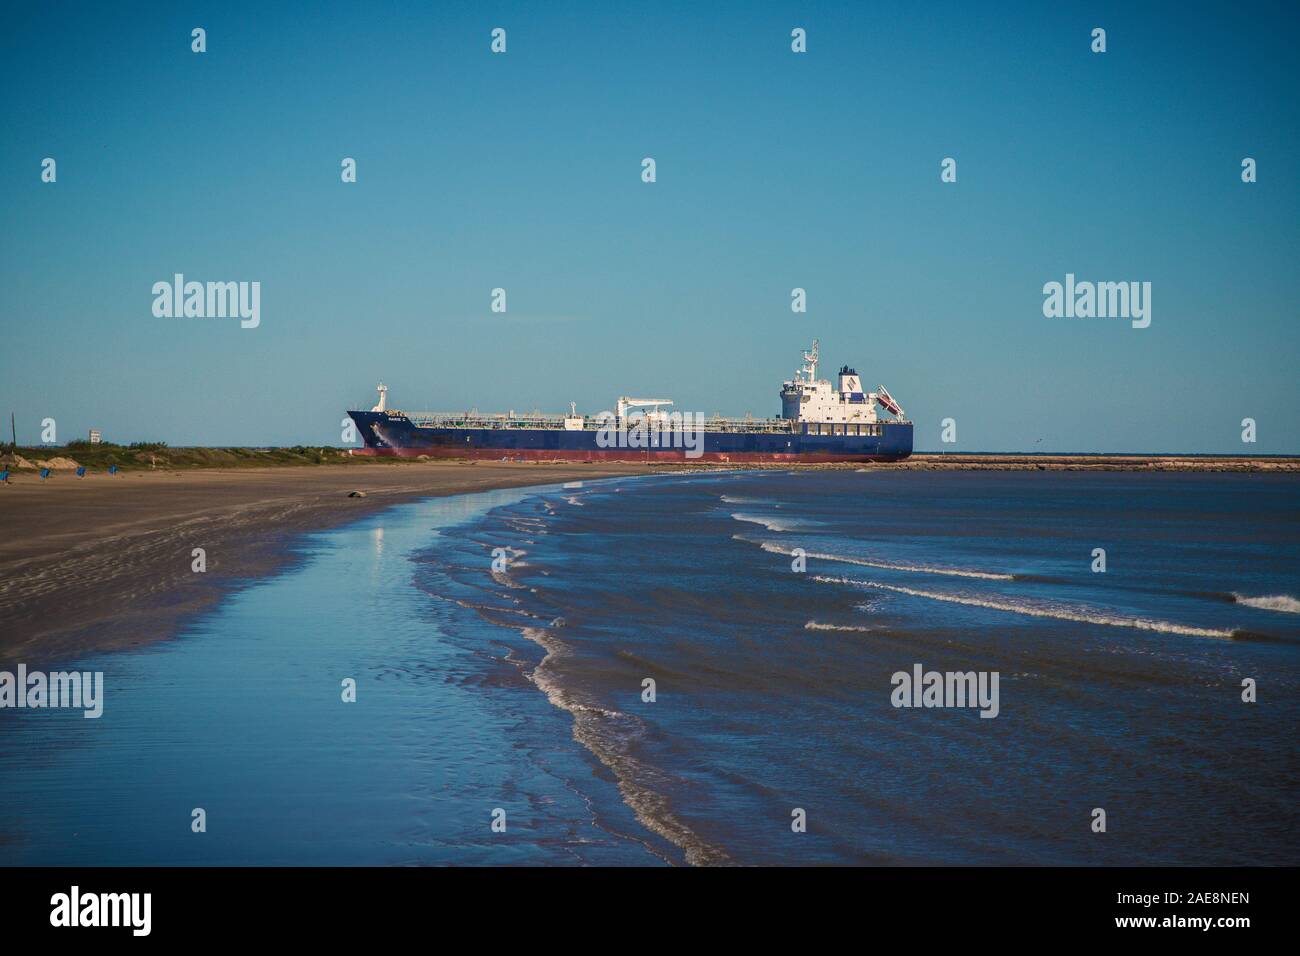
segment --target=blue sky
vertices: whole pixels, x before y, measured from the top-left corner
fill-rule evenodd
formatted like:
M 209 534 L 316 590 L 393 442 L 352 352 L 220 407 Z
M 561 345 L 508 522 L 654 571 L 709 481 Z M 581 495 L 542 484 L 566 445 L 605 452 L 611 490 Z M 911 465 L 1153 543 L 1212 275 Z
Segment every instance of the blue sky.
M 1300 453 L 1298 117 L 1295 4 L 653 3 L 504 4 L 326 3 L 291 14 L 277 4 L 56 4 L 10 7 L 0 34 L 0 413 L 16 412 L 21 442 L 35 442 L 42 417 L 56 417 L 61 442 L 99 426 L 110 439 L 196 444 L 339 443 L 339 420 L 387 381 L 393 406 L 411 409 L 607 410 L 621 393 L 672 397 L 682 410 L 773 416 L 802 346 L 819 336 L 827 373 L 844 362 L 891 390 L 915 422 L 918 449 Z M 232 320 L 155 318 L 151 286 L 179 271 L 189 279 L 261 282 L 261 326 L 245 330 Z M 1042 286 L 1070 272 L 1082 280 L 1152 282 L 1152 327 L 1134 330 L 1126 320 L 1044 318 Z M 807 288 L 808 313 L 790 312 L 791 288 Z M 790 52 L 790 30 L 807 29 L 808 54 Z M 357 159 L 358 183 L 340 182 L 341 158 Z M 489 32 L 506 28 L 508 53 L 492 55 Z M 492 288 L 507 289 L 508 313 L 489 311 Z M 1257 420 L 1258 444 L 1241 444 L 1242 418 Z M 958 443 L 941 445 L 940 422 L 956 419 Z M 1090 30 L 1107 29 L 1107 53 L 1090 52 Z M 206 28 L 208 52 L 191 53 L 190 30 Z M 1240 182 L 1245 156 L 1258 160 L 1258 183 Z M 940 182 L 942 158 L 957 159 L 957 183 Z M 40 162 L 57 159 L 57 183 L 41 183 Z M 644 156 L 657 160 L 657 183 L 640 181 Z

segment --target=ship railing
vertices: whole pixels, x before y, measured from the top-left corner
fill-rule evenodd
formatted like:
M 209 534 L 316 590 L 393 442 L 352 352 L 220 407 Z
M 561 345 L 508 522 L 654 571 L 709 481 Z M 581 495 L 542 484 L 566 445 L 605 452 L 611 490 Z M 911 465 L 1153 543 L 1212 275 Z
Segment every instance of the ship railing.
M 488 414 L 469 412 L 456 413 L 436 412 L 408 412 L 404 414 L 415 426 L 425 428 L 498 429 L 551 429 L 564 430 L 566 420 L 570 417 L 539 414 Z M 734 433 L 802 433 L 804 424 L 817 424 L 828 425 L 833 423 L 810 423 L 782 418 L 729 418 L 718 416 L 707 416 L 702 420 L 705 430 Z M 679 420 L 645 422 L 647 428 L 673 431 L 681 429 L 684 424 Z M 583 430 L 598 430 L 605 426 L 605 419 L 595 416 L 586 416 L 583 420 Z M 875 424 L 912 424 L 907 420 L 881 420 Z M 694 426 L 694 420 L 688 419 L 683 426 L 688 429 Z M 630 416 L 629 427 L 634 426 L 640 419 Z
M 413 412 L 404 414 L 416 427 L 433 428 L 469 428 L 473 429 L 522 428 L 564 429 L 565 416 L 523 415 L 501 415 L 462 413 L 441 413 Z

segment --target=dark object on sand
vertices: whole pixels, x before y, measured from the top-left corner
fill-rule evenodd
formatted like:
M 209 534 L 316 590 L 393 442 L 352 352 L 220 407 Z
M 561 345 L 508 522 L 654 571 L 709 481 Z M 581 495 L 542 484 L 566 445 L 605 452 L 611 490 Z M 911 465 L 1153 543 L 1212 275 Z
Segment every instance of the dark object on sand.
M 350 492 L 348 496 L 354 498 L 362 498 L 366 497 L 366 493 L 363 491 L 355 490 Z

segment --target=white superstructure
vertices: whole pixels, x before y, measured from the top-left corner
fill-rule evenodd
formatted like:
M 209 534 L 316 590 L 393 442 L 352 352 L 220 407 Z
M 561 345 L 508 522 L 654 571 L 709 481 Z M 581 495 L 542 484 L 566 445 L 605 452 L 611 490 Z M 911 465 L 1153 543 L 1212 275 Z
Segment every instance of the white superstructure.
M 767 433 L 880 437 L 882 428 L 860 428 L 855 426 L 875 426 L 881 422 L 908 425 L 902 409 L 882 384 L 875 391 L 864 392 L 860 375 L 847 365 L 841 368 L 834 382 L 817 378 L 819 343 L 815 339 L 810 351 L 803 352 L 804 365 L 781 388 L 782 409 L 780 417 L 733 419 L 713 416 L 703 420 L 706 431 L 721 433 Z M 568 415 L 549 415 L 538 412 L 480 414 L 477 409 L 461 412 L 405 412 L 387 407 L 388 386 L 378 384 L 378 402 L 369 412 L 382 415 L 384 422 L 402 421 L 418 429 L 561 430 L 568 432 L 600 431 L 605 425 L 608 412 L 593 416 L 581 416 L 572 402 Z M 684 416 L 663 410 L 674 405 L 671 399 L 619 396 L 615 421 L 626 422 L 633 420 L 647 428 L 680 428 Z M 358 424 L 373 431 L 380 423 L 358 419 Z M 894 417 L 881 419 L 877 404 Z
M 819 343 L 815 339 L 811 351 L 803 353 L 804 364 L 795 374 L 794 378 L 783 383 L 781 392 L 782 406 L 782 418 L 795 421 L 819 423 L 876 423 L 879 419 L 876 408 L 878 403 L 897 416 L 902 417 L 902 411 L 882 385 L 874 392 L 864 392 L 860 377 L 855 369 L 843 365 L 834 382 L 816 377 Z
M 628 417 L 627 413 L 630 408 L 645 407 L 651 409 L 643 413 L 643 417 L 648 426 L 658 424 L 668 419 L 667 413 L 661 412 L 660 407 L 666 405 L 670 406 L 674 404 L 672 400 L 666 399 L 642 399 L 620 396 L 617 400 L 617 418 L 622 421 Z

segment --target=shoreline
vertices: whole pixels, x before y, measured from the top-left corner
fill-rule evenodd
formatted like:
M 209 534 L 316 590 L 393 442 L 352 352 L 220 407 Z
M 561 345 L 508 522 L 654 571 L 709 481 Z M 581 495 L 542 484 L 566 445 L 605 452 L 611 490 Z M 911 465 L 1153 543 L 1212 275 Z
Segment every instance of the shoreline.
M 411 461 L 383 466 L 334 467 L 319 465 L 127 471 L 116 476 L 94 475 L 83 481 L 63 472 L 48 481 L 21 472 L 0 489 L 0 523 L 7 533 L 0 540 L 0 663 L 47 662 L 147 645 L 174 635 L 182 617 L 211 607 L 227 592 L 283 570 L 298 559 L 288 544 L 296 534 L 329 528 L 402 501 L 496 489 L 619 476 L 735 470 L 965 471 L 1125 471 L 1130 472 L 1300 474 L 1300 458 L 1252 458 L 1110 455 L 925 454 L 901 462 L 793 465 Z M 191 570 L 193 548 L 205 549 L 206 573 Z M 352 490 L 365 491 L 365 497 L 347 497 Z
M 299 557 L 289 545 L 297 535 L 334 527 L 401 502 L 504 488 L 659 473 L 666 469 L 639 465 L 475 463 L 410 463 L 396 468 L 332 469 L 319 466 L 136 472 L 90 480 L 20 481 L 0 489 L 0 523 L 7 531 L 0 539 L 0 665 L 21 662 L 44 665 L 92 654 L 146 646 L 173 637 L 185 617 L 210 608 L 229 592 L 291 567 Z M 206 572 L 193 571 L 193 548 L 205 549 Z M 365 497 L 348 497 L 353 490 L 365 492 Z
M 641 468 L 648 472 L 687 470 L 1023 470 L 1268 473 L 1300 473 L 1300 455 L 1243 455 L 1180 453 L 943 452 L 939 451 L 914 452 L 901 461 L 792 461 L 652 460 L 634 461 L 461 458 L 370 456 L 328 456 L 314 463 L 298 457 L 278 463 L 249 463 L 248 455 L 265 452 L 261 449 L 175 449 L 159 452 L 180 457 L 146 468 L 136 461 L 112 477 L 101 464 L 90 464 L 87 477 L 93 480 L 168 475 L 176 477 L 206 474 L 302 471 L 309 473 L 321 470 L 360 476 L 378 469 L 397 469 L 434 465 L 450 467 L 513 465 L 564 468 Z M 30 453 L 18 463 L 15 453 L 0 451 L 0 469 L 8 469 L 9 485 L 40 484 L 39 467 L 50 467 L 52 484 L 64 484 L 81 462 L 65 455 L 48 454 L 60 450 L 52 446 L 42 459 L 30 449 L 18 449 Z M 191 453 L 202 453 L 202 464 L 189 460 Z M 332 455 L 339 449 L 323 449 Z
M 1261 456 L 1109 454 L 1007 453 L 914 453 L 905 461 L 881 466 L 897 470 L 996 470 L 1168 472 L 1205 473 L 1285 473 L 1300 474 L 1300 456 Z
M 1088 471 L 1135 472 L 1300 474 L 1300 457 L 1290 456 L 1158 455 L 1019 453 L 946 453 L 927 452 L 914 454 L 898 462 L 762 463 L 737 462 L 722 464 L 679 463 L 669 467 L 697 470 L 712 468 L 740 470 L 816 471 L 820 470 L 877 471 Z

